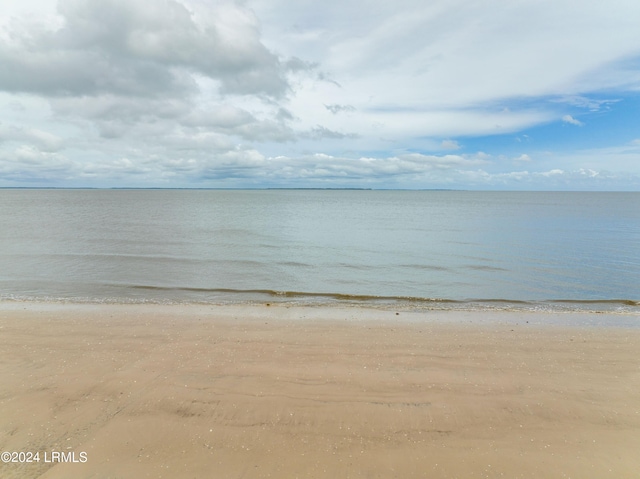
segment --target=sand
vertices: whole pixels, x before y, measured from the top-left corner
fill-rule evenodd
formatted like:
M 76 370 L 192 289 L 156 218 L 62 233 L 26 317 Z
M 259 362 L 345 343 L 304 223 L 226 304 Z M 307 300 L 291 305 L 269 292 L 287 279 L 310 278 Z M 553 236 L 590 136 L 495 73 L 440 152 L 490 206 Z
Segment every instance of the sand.
M 289 307 L 282 305 L 222 306 L 78 305 L 5 302 L 0 307 L 0 451 L 38 453 L 40 462 L 0 464 L 1 478 L 467 478 L 640 478 L 640 328 L 574 325 L 590 318 L 532 313 L 393 312 L 359 308 Z M 614 324 L 620 317 L 598 315 L 599 324 Z

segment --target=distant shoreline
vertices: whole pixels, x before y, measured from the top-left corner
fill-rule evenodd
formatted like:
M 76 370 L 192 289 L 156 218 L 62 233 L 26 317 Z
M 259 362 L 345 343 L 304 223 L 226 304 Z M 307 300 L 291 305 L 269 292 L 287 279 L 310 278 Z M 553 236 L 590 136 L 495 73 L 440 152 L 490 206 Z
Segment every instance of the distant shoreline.
M 484 193 L 585 193 L 593 194 L 620 193 L 640 193 L 640 190 L 586 190 L 578 189 L 574 190 L 546 189 L 517 190 L 511 189 L 476 189 L 438 188 L 378 188 L 342 187 L 221 187 L 104 187 L 81 186 L 77 187 L 65 187 L 31 186 L 26 187 L 16 186 L 0 186 L 0 191 L 5 190 L 91 190 L 104 191 L 108 190 L 165 191 L 371 191 L 382 192 L 386 191 L 409 192 L 461 192 Z
M 432 188 L 411 189 L 405 188 L 369 188 L 347 187 L 343 188 L 337 187 L 329 187 L 325 188 L 317 187 L 267 187 L 245 188 L 240 187 L 236 188 L 206 187 L 88 187 L 48 187 L 42 186 L 20 187 L 17 186 L 13 187 L 0 187 L 0 190 L 76 190 L 200 190 L 223 191 L 232 191 L 236 190 L 243 191 L 249 191 L 254 190 L 258 191 L 281 190 L 302 190 L 325 191 L 421 191 L 473 191 L 475 190 L 454 189 Z

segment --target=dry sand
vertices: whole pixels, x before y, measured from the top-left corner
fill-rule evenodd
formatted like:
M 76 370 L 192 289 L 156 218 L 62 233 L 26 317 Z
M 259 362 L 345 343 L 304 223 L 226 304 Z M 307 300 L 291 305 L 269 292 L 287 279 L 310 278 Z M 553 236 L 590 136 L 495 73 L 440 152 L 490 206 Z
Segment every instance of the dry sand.
M 1 478 L 441 478 L 640 478 L 640 329 L 564 326 L 531 323 L 562 323 L 568 316 L 551 317 L 535 313 L 413 313 L 345 308 L 312 308 L 273 306 L 170 306 L 74 305 L 3 303 L 0 308 L 0 451 L 40 452 L 40 462 L 0 464 Z M 76 463 L 50 462 L 54 452 L 73 453 Z

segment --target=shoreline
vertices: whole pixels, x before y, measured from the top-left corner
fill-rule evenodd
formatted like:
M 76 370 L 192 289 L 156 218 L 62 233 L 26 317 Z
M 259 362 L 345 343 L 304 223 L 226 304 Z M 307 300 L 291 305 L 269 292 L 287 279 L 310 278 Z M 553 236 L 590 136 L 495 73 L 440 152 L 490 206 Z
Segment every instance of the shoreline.
M 88 298 L 18 298 L 10 297 L 0 298 L 0 312 L 18 310 L 26 308 L 43 310 L 58 309 L 86 309 L 90 311 L 97 308 L 133 308 L 199 312 L 213 310 L 225 313 L 239 310 L 250 311 L 261 311 L 265 306 L 287 310 L 304 310 L 321 319 L 356 312 L 352 317 L 387 318 L 389 313 L 402 313 L 404 320 L 458 322 L 459 318 L 468 316 L 490 322 L 496 321 L 517 322 L 520 316 L 535 318 L 533 323 L 541 324 L 575 326 L 592 326 L 640 328 L 640 302 L 629 300 L 561 300 L 551 301 L 473 300 L 401 300 L 389 301 L 359 300 L 311 301 L 283 300 L 277 297 L 245 300 L 195 301 L 159 301 L 152 299 L 132 298 L 128 300 L 111 298 L 104 299 Z M 594 305 L 608 305 L 609 308 L 595 309 Z
M 565 477 L 632 478 L 640 468 L 640 397 L 640 332 L 637 315 L 574 313 L 439 311 L 410 312 L 352 307 L 303 307 L 279 304 L 227 305 L 115 305 L 0 302 L 0 385 L 0 447 L 1 451 L 64 452 L 87 460 L 67 463 L 0 464 L 0 476 L 9 478 L 116 477 L 307 477 L 398 478 L 497 477 L 547 478 Z M 619 318 L 632 319 L 630 327 Z

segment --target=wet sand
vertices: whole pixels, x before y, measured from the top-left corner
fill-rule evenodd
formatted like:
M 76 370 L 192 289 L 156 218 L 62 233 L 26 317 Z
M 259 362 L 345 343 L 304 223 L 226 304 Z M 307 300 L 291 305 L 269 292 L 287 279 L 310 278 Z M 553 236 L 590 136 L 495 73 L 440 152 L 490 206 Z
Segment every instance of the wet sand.
M 287 307 L 280 305 L 229 306 L 71 305 L 8 302 L 0 305 L 0 451 L 39 452 L 40 462 L 0 464 L 1 478 L 473 478 L 638 478 L 640 467 L 640 328 L 566 326 L 589 318 L 538 313 L 490 312 L 399 312 L 355 308 Z M 603 324 L 619 321 L 618 316 L 594 315 Z

